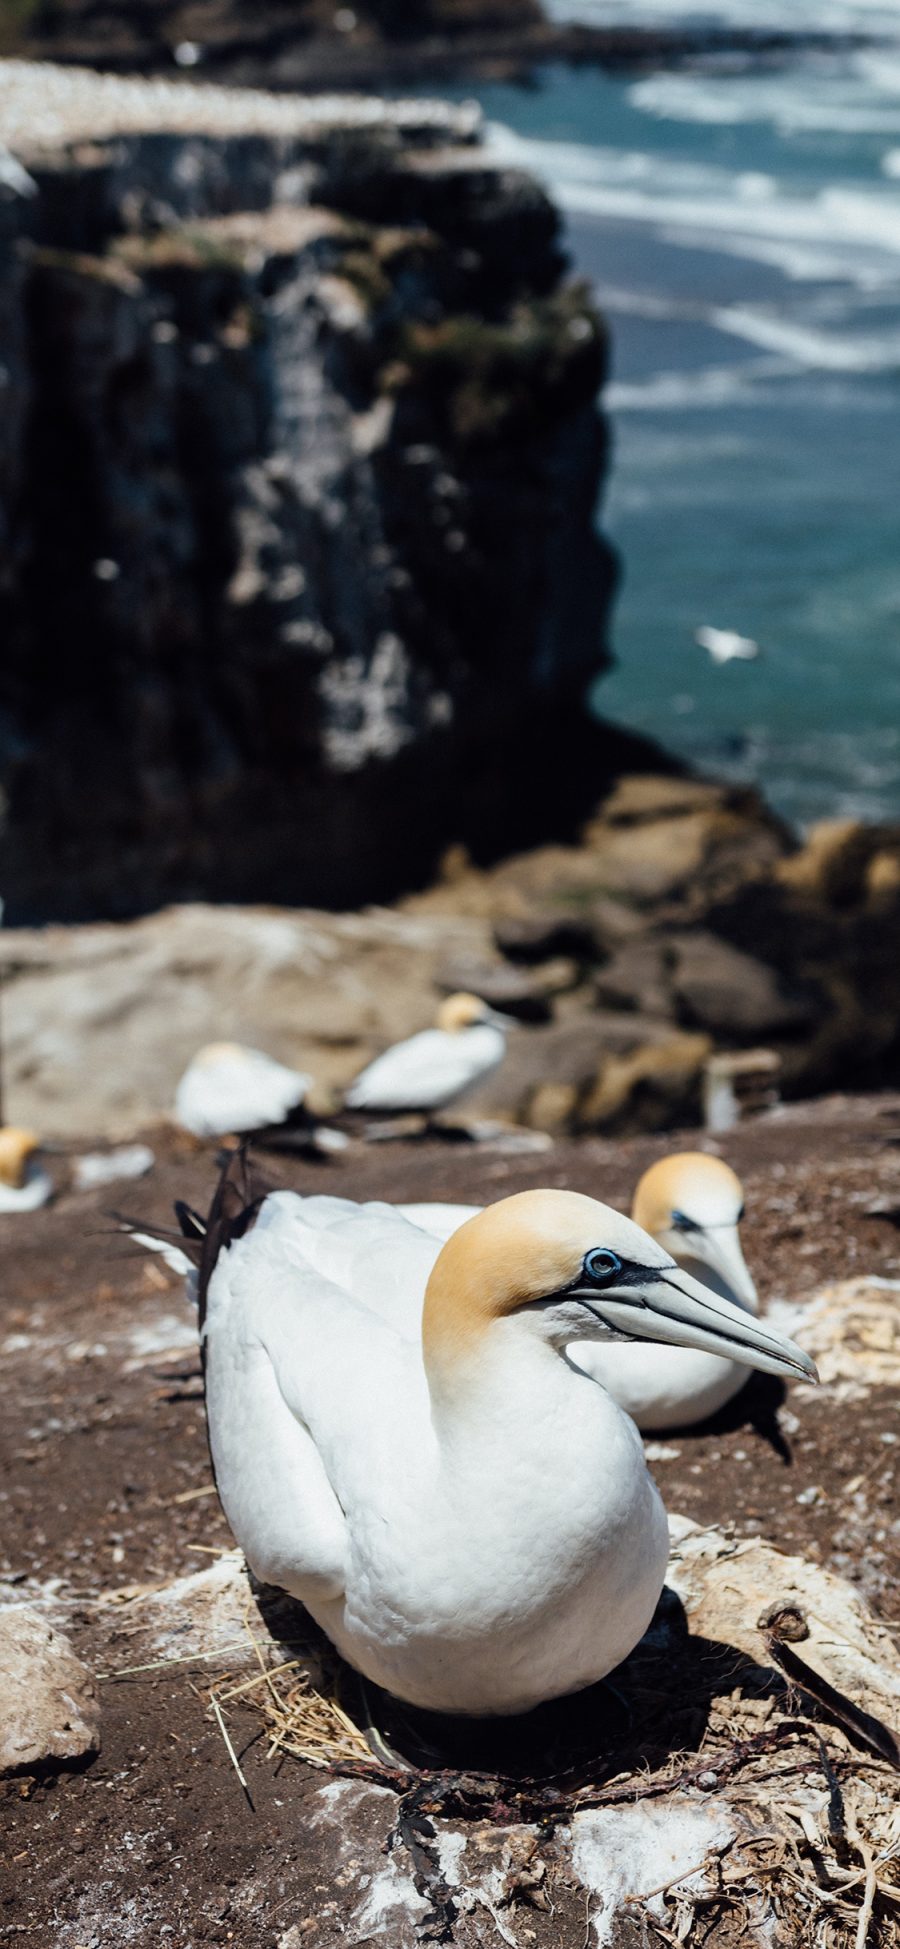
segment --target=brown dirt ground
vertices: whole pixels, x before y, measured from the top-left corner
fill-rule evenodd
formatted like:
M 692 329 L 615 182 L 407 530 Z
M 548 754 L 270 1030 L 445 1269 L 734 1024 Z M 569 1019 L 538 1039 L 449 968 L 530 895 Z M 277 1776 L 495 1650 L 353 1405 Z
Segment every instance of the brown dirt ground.
M 212 1157 L 158 1131 L 154 1172 L 142 1182 L 77 1196 L 64 1190 L 52 1208 L 32 1216 L 0 1219 L 0 1324 L 3 1472 L 0 1578 L 59 1582 L 74 1606 L 70 1628 L 77 1650 L 96 1669 L 100 1653 L 93 1602 L 99 1590 L 183 1576 L 208 1562 L 201 1550 L 229 1543 L 227 1526 L 213 1495 L 183 1496 L 210 1484 L 200 1383 L 178 1280 L 112 1232 L 106 1214 L 116 1204 L 149 1220 L 167 1222 L 176 1194 L 203 1208 L 214 1177 Z M 323 1777 L 292 1763 L 277 1771 L 258 1743 L 244 1757 L 256 1811 L 247 1809 L 219 1735 L 188 1675 L 177 1670 L 103 1684 L 104 1750 L 90 1768 L 43 1782 L 13 1781 L 0 1788 L 6 1870 L 0 1893 L 0 1938 L 63 1946 L 240 1944 L 241 1949 L 269 1949 L 295 1924 L 299 1941 L 338 1942 L 354 1867 L 329 1864 L 304 1819 Z M 758 1534 L 854 1578 L 884 1618 L 900 1620 L 896 1400 L 886 1389 L 839 1408 L 825 1396 L 779 1411 L 777 1390 L 759 1376 L 728 1411 L 701 1432 L 664 1439 L 668 1457 L 653 1463 L 669 1507 L 706 1523 L 731 1518 L 740 1534 Z M 900 1205 L 900 1097 L 809 1103 L 745 1125 L 719 1145 L 747 1187 L 746 1250 L 764 1296 L 801 1296 L 823 1282 L 861 1272 L 900 1276 L 900 1233 L 889 1220 L 868 1215 L 870 1204 Z M 481 1200 L 540 1183 L 566 1184 L 624 1204 L 642 1167 L 679 1141 L 668 1139 L 562 1141 L 544 1156 L 518 1156 L 433 1141 L 357 1148 L 334 1166 L 268 1159 L 274 1181 L 357 1196 Z M 585 1916 L 564 1901 L 553 1922 L 530 1914 L 539 1940 L 582 1942 Z M 866 1493 L 842 1510 L 842 1484 L 865 1473 Z M 62 1185 L 68 1168 L 61 1152 L 55 1170 Z

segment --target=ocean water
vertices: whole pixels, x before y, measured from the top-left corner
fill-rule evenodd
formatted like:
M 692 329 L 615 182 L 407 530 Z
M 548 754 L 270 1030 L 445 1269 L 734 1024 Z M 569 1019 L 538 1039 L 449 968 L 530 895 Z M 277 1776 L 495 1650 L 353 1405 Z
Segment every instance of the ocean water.
M 558 20 L 579 20 L 599 25 L 630 25 L 678 26 L 686 24 L 707 23 L 759 28 L 841 34 L 882 34 L 889 38 L 898 35 L 898 0 L 787 0 L 727 0 L 697 0 L 692 6 L 684 0 L 545 0 L 546 13 Z
M 655 735 L 697 762 L 758 783 L 797 825 L 835 814 L 900 817 L 900 7 L 859 0 L 792 0 L 791 24 L 894 32 L 895 41 L 752 69 L 733 61 L 633 78 L 554 67 L 530 90 L 492 84 L 479 90 L 496 152 L 542 176 L 566 213 L 574 265 L 591 281 L 612 328 L 614 372 L 605 398 L 614 428 L 614 461 L 600 520 L 622 553 L 625 575 L 612 630 L 618 668 L 597 687 L 598 710 Z M 557 0 L 556 12 L 602 20 L 714 18 L 784 24 L 784 0 L 738 0 L 690 10 L 674 0 Z M 715 667 L 693 637 L 703 624 L 740 632 L 761 645 L 759 659 Z

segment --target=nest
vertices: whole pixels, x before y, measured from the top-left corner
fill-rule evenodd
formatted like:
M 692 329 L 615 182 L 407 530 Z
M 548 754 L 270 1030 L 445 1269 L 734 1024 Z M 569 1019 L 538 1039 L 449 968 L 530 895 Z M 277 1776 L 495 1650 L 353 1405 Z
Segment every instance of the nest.
M 890 1728 L 873 1708 L 900 1686 L 900 1666 L 890 1640 L 844 1584 L 811 1566 L 686 1525 L 674 1548 L 674 1579 L 686 1595 L 669 1595 L 652 1631 L 608 1686 L 541 1709 L 519 1722 L 464 1723 L 411 1713 L 358 1682 L 313 1632 L 301 1654 L 284 1662 L 279 1646 L 252 1638 L 258 1671 L 218 1678 L 207 1695 L 240 1774 L 228 1727 L 246 1737 L 248 1711 L 272 1761 L 299 1760 L 317 1769 L 390 1788 L 396 1797 L 390 1846 L 403 1845 L 425 1910 L 422 1935 L 468 1941 L 458 1926 L 477 1901 L 491 1906 L 501 1937 L 515 1944 L 515 1905 L 549 1906 L 566 1885 L 598 1899 L 598 1941 L 629 1940 L 606 1930 L 613 1917 L 640 1917 L 646 1945 L 708 1940 L 720 1945 L 764 1943 L 778 1949 L 900 1949 L 900 1754 Z M 464 1835 L 494 1831 L 498 1862 L 489 1898 L 464 1859 L 452 1886 L 442 1870 L 441 1831 L 445 1822 Z M 747 1597 L 775 1561 L 779 1595 L 752 1624 L 747 1618 Z M 861 1672 L 853 1698 L 818 1671 L 820 1642 L 832 1646 L 832 1678 Z M 712 1639 L 702 1626 L 723 1625 L 727 1601 L 739 1609 L 744 1624 Z M 657 1837 L 668 1868 L 655 1882 L 646 1870 Z M 670 1844 L 679 1831 L 688 1834 L 686 1860 Z M 764 1663 L 741 1647 L 742 1632 L 765 1655 Z M 585 1876 L 589 1857 L 601 1865 Z
M 234 1676 L 220 1679 L 209 1689 L 210 1704 L 225 1712 L 239 1701 L 261 1717 L 268 1740 L 268 1759 L 283 1756 L 299 1760 L 310 1766 L 335 1772 L 367 1770 L 374 1757 L 366 1736 L 334 1696 L 317 1689 L 307 1661 L 297 1658 L 273 1664 L 264 1663 L 258 1672 L 242 1679 Z
M 866 1275 L 824 1286 L 805 1302 L 778 1302 L 769 1309 L 772 1320 L 790 1334 L 799 1332 L 805 1350 L 815 1358 L 822 1386 L 827 1387 L 831 1400 L 841 1402 L 864 1398 L 872 1388 L 900 1386 L 900 1282 Z

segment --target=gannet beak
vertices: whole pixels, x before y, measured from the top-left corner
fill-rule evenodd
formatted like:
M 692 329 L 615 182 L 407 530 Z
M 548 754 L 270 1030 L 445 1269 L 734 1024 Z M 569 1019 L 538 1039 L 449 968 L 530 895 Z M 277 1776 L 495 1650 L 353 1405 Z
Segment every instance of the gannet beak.
M 491 1025 L 507 1031 L 514 1027 L 519 1026 L 517 1018 L 486 1006 L 482 1020 Z
M 683 1248 L 689 1256 L 693 1255 L 709 1264 L 710 1268 L 720 1276 L 735 1295 L 749 1310 L 755 1311 L 758 1304 L 758 1297 L 754 1282 L 745 1260 L 737 1226 L 721 1226 L 714 1229 L 702 1228 L 685 1242 Z
M 815 1364 L 805 1352 L 763 1320 L 759 1320 L 734 1303 L 710 1291 L 676 1265 L 646 1271 L 646 1280 L 601 1291 L 579 1291 L 588 1311 L 618 1335 L 712 1352 L 761 1371 L 793 1379 L 818 1380 Z

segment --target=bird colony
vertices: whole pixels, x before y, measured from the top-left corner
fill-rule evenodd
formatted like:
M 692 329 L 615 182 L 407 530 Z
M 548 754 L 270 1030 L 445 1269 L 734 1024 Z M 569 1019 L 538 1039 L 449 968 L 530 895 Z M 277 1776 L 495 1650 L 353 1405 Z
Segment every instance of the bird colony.
M 818 1378 L 812 1356 L 761 1310 L 740 1237 L 745 1195 L 734 1170 L 707 1150 L 683 1150 L 657 1161 L 636 1182 L 629 1216 L 594 1196 L 554 1186 L 476 1203 L 359 1203 L 347 1195 L 360 1145 L 385 1141 L 400 1118 L 438 1151 L 447 1115 L 502 1062 L 514 1025 L 475 995 L 457 993 L 442 1003 L 434 1025 L 375 1055 L 337 1102 L 324 1103 L 314 1080 L 254 1049 L 223 1042 L 199 1050 L 177 1086 L 172 1116 L 186 1146 L 226 1146 L 208 1212 L 177 1206 L 180 1232 L 126 1222 L 136 1241 L 184 1278 L 197 1318 L 214 1484 L 251 1578 L 299 1603 L 357 1683 L 355 1718 L 319 1699 L 325 1731 L 309 1732 L 310 1683 L 270 1673 L 257 1698 L 277 1745 L 319 1764 L 408 1780 L 411 1750 L 424 1778 L 445 1782 L 467 1737 L 593 1688 L 648 1655 L 673 1578 L 691 1626 L 702 1630 L 712 1573 L 706 1560 L 698 1598 L 698 1542 L 668 1518 L 641 1439 L 699 1426 L 733 1400 L 754 1370 L 809 1389 Z M 54 1191 L 31 1134 L 8 1125 L 0 1131 L 0 1212 L 35 1211 Z M 255 1188 L 247 1143 L 319 1157 L 342 1181 L 310 1195 Z M 842 1693 L 790 1650 L 790 1619 L 771 1622 L 772 1659 L 824 1708 Z M 153 1153 L 132 1154 L 82 1160 L 85 1187 L 146 1171 Z M 894 1737 L 879 1718 L 844 1700 L 844 1723 L 872 1739 Z M 599 1859 L 616 1833 L 627 1848 L 634 1815 L 622 1807 L 594 1837 Z M 479 1127 L 455 1126 L 478 1160 Z

